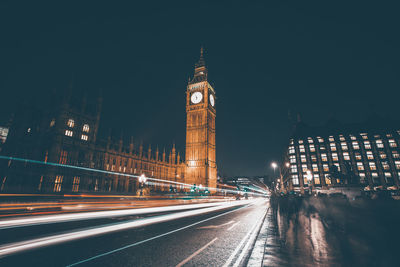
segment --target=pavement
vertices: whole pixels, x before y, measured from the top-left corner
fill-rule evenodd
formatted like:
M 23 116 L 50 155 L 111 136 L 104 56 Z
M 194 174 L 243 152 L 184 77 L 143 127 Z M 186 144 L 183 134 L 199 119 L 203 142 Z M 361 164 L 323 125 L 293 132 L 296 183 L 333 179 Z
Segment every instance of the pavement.
M 13 216 L 0 217 L 0 266 L 261 266 L 263 260 L 264 248 L 266 237 L 264 229 L 267 216 L 271 211 L 268 199 L 257 198 L 248 200 L 236 200 L 212 201 L 203 203 L 168 203 L 168 205 L 159 205 L 144 201 L 133 208 L 122 204 L 113 204 L 123 206 L 113 209 L 111 203 L 107 203 L 107 208 L 100 211 L 98 207 L 93 210 L 84 209 L 69 213 L 52 211 L 48 214 L 27 214 L 13 211 Z

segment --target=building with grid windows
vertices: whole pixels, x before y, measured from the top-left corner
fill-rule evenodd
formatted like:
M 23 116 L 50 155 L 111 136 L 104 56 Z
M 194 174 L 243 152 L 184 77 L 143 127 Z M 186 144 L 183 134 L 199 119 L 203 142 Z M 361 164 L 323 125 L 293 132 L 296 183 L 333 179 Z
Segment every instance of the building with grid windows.
M 286 171 L 286 176 L 283 180 L 286 189 L 303 192 L 311 188 L 325 188 L 337 186 L 351 185 L 363 187 L 378 188 L 399 187 L 400 165 L 400 128 L 399 124 L 375 117 L 364 123 L 356 124 L 342 124 L 332 119 L 322 127 L 311 127 L 302 122 L 298 123 L 290 140 L 284 162 L 282 166 Z

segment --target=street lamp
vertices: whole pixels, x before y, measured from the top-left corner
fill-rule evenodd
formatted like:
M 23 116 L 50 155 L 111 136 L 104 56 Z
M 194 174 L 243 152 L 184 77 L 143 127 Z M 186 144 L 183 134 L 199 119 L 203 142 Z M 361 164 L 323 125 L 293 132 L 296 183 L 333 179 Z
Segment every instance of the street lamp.
M 140 189 L 140 196 L 144 195 L 143 194 L 143 185 L 146 183 L 147 179 L 145 175 L 143 174 L 139 177 Z
M 283 177 L 281 168 L 279 166 L 276 162 L 272 162 L 271 165 L 271 166 L 274 170 L 274 174 L 275 176 L 275 172 L 276 168 L 279 168 L 279 179 L 277 180 L 280 180 L 280 184 L 281 192 L 285 192 Z M 286 167 L 290 167 L 290 165 L 287 161 L 285 164 Z

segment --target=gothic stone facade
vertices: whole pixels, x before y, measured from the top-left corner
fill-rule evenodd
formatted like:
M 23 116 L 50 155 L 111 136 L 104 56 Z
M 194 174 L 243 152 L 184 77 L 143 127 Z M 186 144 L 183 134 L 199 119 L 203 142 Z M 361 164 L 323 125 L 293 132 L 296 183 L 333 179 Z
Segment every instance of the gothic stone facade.
M 187 118 L 186 163 L 176 151 L 174 145 L 167 155 L 165 149 L 161 154 L 158 148 L 153 152 L 150 145 L 145 151 L 142 144 L 136 144 L 132 138 L 127 142 L 113 139 L 97 140 L 102 102 L 101 98 L 88 101 L 86 97 L 75 97 L 70 91 L 58 100 L 54 97 L 52 103 L 46 103 L 46 109 L 31 107 L 25 107 L 16 115 L 7 141 L 1 155 L 25 159 L 26 161 L 9 160 L 0 162 L 0 192 L 102 192 L 137 193 L 140 186 L 137 177 L 143 174 L 148 177 L 182 183 L 216 187 L 217 174 L 215 152 L 215 92 L 207 80 L 207 73 L 202 52 L 200 59 L 196 65 L 194 78 L 188 83 L 187 94 Z M 170 190 L 171 186 L 155 181 L 149 181 L 148 188 L 153 192 Z M 195 91 L 205 96 L 198 102 L 193 95 Z M 173 188 L 179 191 L 185 189 L 177 183 Z M 36 164 L 41 161 L 47 164 Z

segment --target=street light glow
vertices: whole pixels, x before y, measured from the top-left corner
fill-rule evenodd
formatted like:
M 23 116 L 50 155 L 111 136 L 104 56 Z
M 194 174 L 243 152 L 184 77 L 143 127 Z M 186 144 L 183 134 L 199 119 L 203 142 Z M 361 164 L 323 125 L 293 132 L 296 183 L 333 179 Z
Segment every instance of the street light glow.
M 271 165 L 274 170 L 278 167 L 277 163 L 276 162 L 272 162 Z

